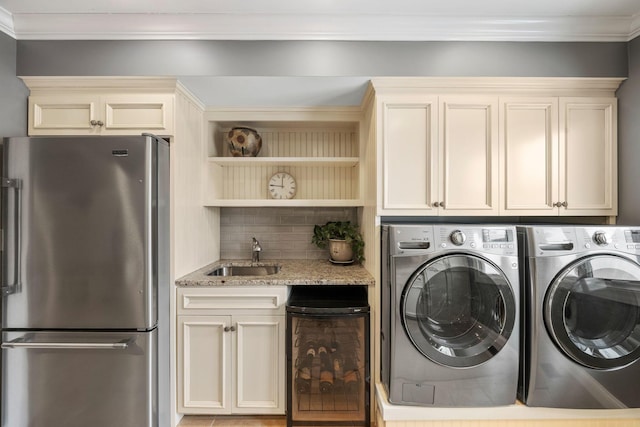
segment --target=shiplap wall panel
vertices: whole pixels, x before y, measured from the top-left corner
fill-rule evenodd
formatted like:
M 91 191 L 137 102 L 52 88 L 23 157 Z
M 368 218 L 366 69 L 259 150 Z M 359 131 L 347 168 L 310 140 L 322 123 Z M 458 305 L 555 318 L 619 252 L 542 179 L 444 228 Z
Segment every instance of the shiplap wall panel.
M 296 199 L 309 200 L 351 200 L 359 198 L 360 176 L 359 166 L 347 165 L 337 166 L 324 164 L 282 165 L 264 164 L 231 164 L 222 165 L 208 165 L 217 172 L 207 174 L 209 180 L 217 181 L 207 183 L 210 189 L 209 194 L 205 195 L 205 203 L 215 204 L 215 199 L 230 200 L 259 200 L 270 199 L 268 191 L 268 182 L 271 176 L 278 172 L 287 172 L 295 177 L 297 184 Z M 264 142 L 258 157 L 294 158 L 299 159 L 327 158 L 329 163 L 336 158 L 358 158 L 360 153 L 357 129 L 341 127 L 335 128 L 323 128 L 316 125 L 309 128 L 277 128 L 255 127 Z M 214 148 L 207 151 L 221 157 L 230 157 L 229 151 L 226 145 L 226 135 L 231 128 L 212 126 Z
M 219 241 L 214 238 L 219 229 L 219 209 L 202 209 L 202 166 L 204 162 L 202 145 L 203 137 L 203 128 L 202 109 L 183 94 L 178 91 L 176 98 L 176 134 L 171 146 L 172 191 L 173 251 L 174 278 L 180 277 L 219 257 Z

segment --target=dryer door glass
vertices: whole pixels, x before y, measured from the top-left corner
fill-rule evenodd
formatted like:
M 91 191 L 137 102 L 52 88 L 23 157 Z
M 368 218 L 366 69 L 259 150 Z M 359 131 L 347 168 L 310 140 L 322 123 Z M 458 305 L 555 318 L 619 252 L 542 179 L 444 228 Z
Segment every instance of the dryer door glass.
M 406 330 L 412 342 L 421 353 L 434 362 L 451 367 L 468 367 L 480 364 L 490 359 L 503 348 L 512 332 L 515 323 L 516 309 L 514 293 L 504 274 L 492 263 L 482 258 L 466 254 L 451 254 L 430 261 L 420 267 L 411 277 L 403 292 L 401 303 L 401 317 Z
M 567 267 L 550 286 L 545 299 L 544 316 L 548 331 L 559 347 L 571 358 L 582 365 L 597 369 L 611 369 L 625 366 L 640 358 L 640 266 L 630 260 L 613 255 L 598 255 L 581 259 Z

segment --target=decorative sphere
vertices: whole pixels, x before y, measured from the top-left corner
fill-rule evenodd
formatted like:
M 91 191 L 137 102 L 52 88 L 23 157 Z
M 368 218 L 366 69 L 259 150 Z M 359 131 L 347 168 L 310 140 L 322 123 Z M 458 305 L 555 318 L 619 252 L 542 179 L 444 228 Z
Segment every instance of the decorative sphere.
M 255 129 L 244 127 L 233 127 L 227 135 L 227 138 L 231 155 L 235 157 L 256 157 L 262 146 L 262 139 Z

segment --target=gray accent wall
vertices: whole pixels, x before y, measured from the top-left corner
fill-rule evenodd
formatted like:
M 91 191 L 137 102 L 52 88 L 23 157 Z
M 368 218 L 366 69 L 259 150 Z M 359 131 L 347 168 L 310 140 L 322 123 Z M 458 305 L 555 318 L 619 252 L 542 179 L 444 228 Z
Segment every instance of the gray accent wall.
M 160 75 L 183 76 L 521 76 L 544 77 L 624 77 L 627 72 L 627 56 L 626 43 L 620 42 L 384 42 L 336 41 L 80 41 L 26 41 L 18 41 L 18 76 L 75 76 Z
M 0 32 L 0 138 L 11 136 L 25 136 L 27 132 L 27 104 L 28 90 L 22 81 L 16 77 L 16 62 L 17 42 L 12 38 L 4 33 Z
M 633 225 L 640 225 L 640 193 L 639 189 L 640 183 L 640 36 L 628 43 L 629 72 L 628 78 L 621 86 L 618 92 L 619 102 L 618 108 L 619 114 L 618 140 L 619 160 L 618 166 L 619 188 L 619 215 L 617 220 L 618 224 Z

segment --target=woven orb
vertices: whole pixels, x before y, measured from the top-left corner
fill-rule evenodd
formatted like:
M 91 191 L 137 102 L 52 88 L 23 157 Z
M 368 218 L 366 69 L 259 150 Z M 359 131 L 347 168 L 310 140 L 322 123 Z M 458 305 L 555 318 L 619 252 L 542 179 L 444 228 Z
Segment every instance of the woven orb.
M 227 139 L 231 155 L 235 157 L 256 157 L 262 146 L 262 139 L 255 129 L 243 127 L 233 127 L 227 135 Z

